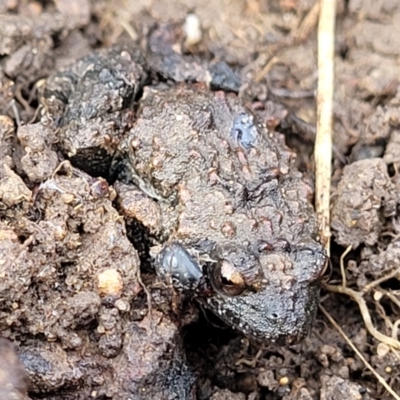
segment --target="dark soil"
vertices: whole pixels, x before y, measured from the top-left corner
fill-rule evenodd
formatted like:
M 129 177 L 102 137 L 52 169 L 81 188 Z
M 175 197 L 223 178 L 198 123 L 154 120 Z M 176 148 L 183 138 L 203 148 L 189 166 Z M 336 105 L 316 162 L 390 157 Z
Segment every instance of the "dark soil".
M 120 112 L 143 96 L 143 81 L 161 88 L 174 82 L 201 81 L 213 89 L 238 92 L 247 105 L 262 114 L 268 126 L 284 134 L 287 144 L 297 154 L 296 165 L 313 186 L 313 139 L 315 134 L 316 46 L 316 25 L 311 23 L 307 31 L 301 25 L 314 6 L 314 0 L 250 0 L 100 1 L 80 0 L 34 1 L 0 0 L 0 337 L 0 399 L 127 399 L 286 399 L 387 399 L 391 398 L 321 312 L 310 334 L 299 344 L 288 347 L 270 343 L 256 344 L 222 323 L 217 317 L 190 301 L 182 301 L 158 279 L 150 262 L 148 237 L 158 233 L 159 209 L 142 192 L 114 179 L 118 171 L 114 156 L 117 145 L 135 121 L 135 108 Z M 332 209 L 332 259 L 324 280 L 333 285 L 341 284 L 340 256 L 351 246 L 344 260 L 347 286 L 363 294 L 376 330 L 397 338 L 400 302 L 400 3 L 396 0 L 364 1 L 337 1 L 336 64 Z M 320 301 L 378 373 L 400 394 L 400 352 L 377 341 L 367 330 L 357 304 L 350 297 L 322 290 Z M 117 75 L 103 76 L 92 58 L 95 50 Z M 76 77 L 91 67 L 90 82 L 76 90 Z M 187 25 L 194 14 L 200 23 L 201 35 L 190 34 Z M 149 71 L 140 70 L 141 57 L 148 52 Z M 116 45 L 137 49 L 125 53 L 118 50 L 112 57 Z M 105 93 L 101 79 L 111 82 Z M 87 55 L 86 61 L 67 67 Z

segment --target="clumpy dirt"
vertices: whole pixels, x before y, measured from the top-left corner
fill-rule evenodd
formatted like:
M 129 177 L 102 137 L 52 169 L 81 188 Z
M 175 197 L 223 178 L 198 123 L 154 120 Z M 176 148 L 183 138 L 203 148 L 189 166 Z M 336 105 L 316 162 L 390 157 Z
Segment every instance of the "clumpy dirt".
M 157 204 L 121 178 L 118 145 L 136 122 L 137 101 L 147 95 L 143 85 L 162 90 L 177 82 L 200 81 L 212 89 L 238 93 L 246 105 L 262 116 L 267 126 L 283 134 L 288 145 L 298 155 L 294 162 L 312 188 L 313 169 L 312 146 L 315 133 L 316 45 L 315 1 L 309 0 L 273 1 L 227 0 L 211 3 L 206 0 L 174 1 L 0 1 L 0 334 L 0 398 L 21 399 L 230 399 L 251 400 L 274 399 L 387 399 L 391 398 L 321 312 L 310 333 L 302 342 L 288 347 L 267 342 L 259 344 L 232 329 L 190 299 L 182 299 L 155 276 L 148 239 L 159 232 L 160 211 Z M 399 293 L 400 231 L 399 215 L 400 119 L 400 5 L 397 0 L 365 1 L 338 1 L 337 15 L 332 208 L 332 258 L 324 280 L 335 286 L 341 283 L 340 256 L 348 249 L 344 262 L 347 286 L 362 294 L 377 331 L 396 338 L 400 303 Z M 322 289 L 321 302 L 365 357 L 394 390 L 400 393 L 400 354 L 369 335 L 357 304 L 350 297 Z M 201 31 L 187 25 L 195 14 Z

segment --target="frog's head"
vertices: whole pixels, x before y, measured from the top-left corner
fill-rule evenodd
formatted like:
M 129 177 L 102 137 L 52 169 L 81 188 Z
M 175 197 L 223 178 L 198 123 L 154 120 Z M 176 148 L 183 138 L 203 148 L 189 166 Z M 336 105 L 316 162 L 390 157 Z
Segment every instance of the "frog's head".
M 217 263 L 208 268 L 208 274 L 215 293 L 207 299 L 207 306 L 228 324 L 233 326 L 243 333 L 253 337 L 259 341 L 275 341 L 288 344 L 294 344 L 306 336 L 312 326 L 317 308 L 318 294 L 318 280 L 324 267 L 326 257 L 321 245 L 313 241 L 306 243 L 290 246 L 283 251 L 265 252 L 255 255 L 238 247 L 234 250 L 222 252 L 222 256 Z

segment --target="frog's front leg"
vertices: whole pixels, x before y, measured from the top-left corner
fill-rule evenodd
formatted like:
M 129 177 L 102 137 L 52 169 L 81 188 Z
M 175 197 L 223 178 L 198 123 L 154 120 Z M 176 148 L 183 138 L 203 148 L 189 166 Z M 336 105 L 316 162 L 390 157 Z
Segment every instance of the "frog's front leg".
M 203 273 L 201 268 L 199 265 L 183 246 L 177 242 L 173 242 L 165 245 L 157 255 L 155 261 L 156 272 L 165 282 L 172 283 L 175 288 L 181 291 L 191 291 L 196 289 L 203 277 Z

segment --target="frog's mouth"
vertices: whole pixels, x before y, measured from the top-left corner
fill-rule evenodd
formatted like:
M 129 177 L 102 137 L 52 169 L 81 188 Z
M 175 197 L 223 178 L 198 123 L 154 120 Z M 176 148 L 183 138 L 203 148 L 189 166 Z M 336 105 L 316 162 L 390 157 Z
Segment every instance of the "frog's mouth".
M 307 336 L 313 324 L 316 315 L 318 296 L 318 287 L 314 286 L 299 288 L 296 296 L 291 293 L 284 293 L 266 288 L 262 291 L 257 293 L 246 291 L 236 296 L 229 296 L 217 293 L 206 300 L 207 307 L 221 318 L 224 322 L 233 327 L 257 343 L 275 343 L 283 345 L 292 345 L 298 343 Z

